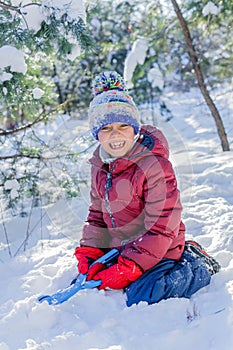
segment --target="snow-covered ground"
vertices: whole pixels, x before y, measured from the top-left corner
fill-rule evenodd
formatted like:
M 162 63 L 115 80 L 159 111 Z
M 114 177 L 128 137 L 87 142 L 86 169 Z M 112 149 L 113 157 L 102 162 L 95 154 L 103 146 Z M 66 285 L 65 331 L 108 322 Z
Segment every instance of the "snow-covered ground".
M 146 350 L 151 349 L 164 350 L 171 349 L 175 350 L 190 349 L 228 350 L 233 349 L 233 183 L 233 151 L 222 152 L 214 123 L 198 91 L 194 90 L 188 93 L 167 92 L 164 98 L 175 117 L 169 123 L 157 118 L 158 125 L 168 138 L 171 151 L 171 159 L 174 165 L 182 195 L 184 210 L 183 218 L 187 228 L 187 238 L 195 239 L 207 249 L 222 265 L 221 272 L 213 277 L 210 285 L 202 289 L 190 299 L 171 299 L 149 306 L 145 303 L 127 308 L 125 302 L 125 295 L 120 291 L 83 290 L 68 301 L 58 306 L 51 306 L 46 303 L 38 304 L 37 297 L 41 294 L 50 294 L 67 285 L 76 274 L 76 263 L 73 253 L 81 235 L 81 226 L 87 212 L 88 200 L 88 189 L 83 187 L 81 200 L 72 202 L 60 201 L 46 210 L 35 209 L 29 223 L 28 217 L 13 217 L 1 222 L 0 231 L 0 269 L 1 283 L 0 306 L 0 350 L 75 350 Z M 224 121 L 232 150 L 233 148 L 233 129 L 232 125 L 233 99 L 232 87 L 228 85 L 214 92 L 216 102 Z M 72 143 L 78 143 L 80 134 L 83 130 L 78 122 L 74 128 L 74 121 L 66 121 L 58 130 L 69 130 L 61 135 L 73 137 Z M 5 235 L 6 231 L 10 240 L 12 257 L 10 257 Z M 25 232 L 28 232 L 27 249 L 23 252 Z M 84 158 L 78 166 L 82 169 Z

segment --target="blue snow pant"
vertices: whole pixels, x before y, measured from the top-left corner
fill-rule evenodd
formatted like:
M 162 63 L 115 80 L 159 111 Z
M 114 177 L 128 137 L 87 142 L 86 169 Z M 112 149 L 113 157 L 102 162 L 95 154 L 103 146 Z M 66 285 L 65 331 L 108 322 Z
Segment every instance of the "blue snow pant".
M 189 298 L 197 291 L 210 283 L 211 275 L 207 267 L 203 258 L 197 258 L 185 250 L 180 260 L 176 261 L 164 258 L 155 266 L 143 274 L 139 279 L 132 283 L 126 288 L 127 302 L 127 306 L 137 304 L 141 301 L 145 301 L 149 304 L 156 303 L 163 299 L 182 297 Z

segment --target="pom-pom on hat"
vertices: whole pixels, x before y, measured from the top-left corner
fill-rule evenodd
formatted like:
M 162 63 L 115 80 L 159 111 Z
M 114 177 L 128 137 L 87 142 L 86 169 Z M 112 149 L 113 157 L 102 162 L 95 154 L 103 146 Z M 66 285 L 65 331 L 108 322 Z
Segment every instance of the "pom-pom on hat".
M 124 79 L 116 72 L 111 71 L 109 72 L 103 72 L 96 76 L 92 84 L 92 89 L 94 97 L 90 105 L 88 114 L 89 116 L 89 125 L 94 138 L 98 140 L 98 131 L 107 124 L 118 123 L 118 122 L 127 124 L 133 127 L 136 135 L 138 133 L 140 122 L 140 114 L 132 98 L 128 94 L 125 85 Z

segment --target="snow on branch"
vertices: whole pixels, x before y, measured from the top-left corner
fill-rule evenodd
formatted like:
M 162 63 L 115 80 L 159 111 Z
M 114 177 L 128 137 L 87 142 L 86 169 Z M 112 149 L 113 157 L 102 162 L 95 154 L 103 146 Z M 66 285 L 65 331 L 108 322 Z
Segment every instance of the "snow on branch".
M 53 33 L 52 39 L 56 37 L 60 34 L 58 41 L 64 37 L 67 42 L 74 48 L 69 59 L 73 60 L 80 55 L 81 51 L 80 44 L 82 40 L 82 35 L 85 31 L 86 17 L 86 11 L 83 0 L 42 0 L 39 2 L 34 2 L 27 0 L 12 0 L 10 5 L 0 1 L 0 7 L 7 10 L 19 21 L 18 25 L 21 30 L 28 30 L 34 35 L 46 30 L 47 34 L 50 29 Z M 43 41 L 45 37 L 43 34 L 41 40 Z
M 25 62 L 24 55 L 21 51 L 14 47 L 9 45 L 5 45 L 1 47 L 0 48 L 0 69 L 5 69 L 3 68 L 10 67 L 10 72 L 16 72 L 24 74 L 27 72 L 27 65 Z M 4 82 L 4 76 L 0 75 L 0 81 Z M 5 76 L 5 80 L 9 80 L 10 76 Z
M 207 16 L 211 14 L 214 15 L 218 15 L 220 11 L 220 8 L 215 5 L 212 1 L 209 1 L 203 8 L 202 12 L 204 16 Z
M 139 39 L 138 39 L 134 42 L 131 50 L 127 56 L 125 61 L 124 74 L 124 78 L 127 84 L 128 89 L 133 87 L 133 85 L 132 80 L 134 71 L 138 63 L 139 64 L 143 64 L 145 60 L 147 51 L 148 49 L 148 44 L 146 39 L 142 38 L 141 38 Z

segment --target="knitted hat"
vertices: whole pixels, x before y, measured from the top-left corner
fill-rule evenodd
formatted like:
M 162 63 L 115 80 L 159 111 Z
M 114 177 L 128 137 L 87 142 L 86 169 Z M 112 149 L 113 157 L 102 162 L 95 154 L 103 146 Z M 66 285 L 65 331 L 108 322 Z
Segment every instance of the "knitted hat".
M 140 116 L 139 112 L 132 98 L 127 93 L 124 80 L 118 73 L 110 71 L 112 72 L 103 72 L 96 76 L 92 84 L 92 89 L 94 97 L 90 105 L 88 114 L 89 118 L 89 125 L 94 138 L 98 140 L 98 131 L 107 124 L 118 123 L 118 122 L 127 124 L 133 127 L 136 135 L 139 130 Z

